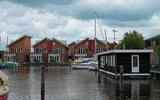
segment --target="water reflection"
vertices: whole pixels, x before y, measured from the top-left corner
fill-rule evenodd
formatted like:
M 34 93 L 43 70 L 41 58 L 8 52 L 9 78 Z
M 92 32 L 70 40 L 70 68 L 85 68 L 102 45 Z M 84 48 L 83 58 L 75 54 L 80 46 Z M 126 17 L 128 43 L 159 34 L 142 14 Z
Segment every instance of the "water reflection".
M 128 80 L 123 82 L 123 86 L 122 84 L 121 87 L 119 81 L 116 81 L 112 79 L 101 73 L 85 70 L 73 70 L 71 71 L 69 67 L 47 67 L 45 73 L 45 80 L 46 88 L 45 86 L 46 94 L 46 100 L 159 100 L 160 98 L 159 94 L 160 94 L 160 81 L 144 80 Z M 16 69 L 12 69 L 4 70 L 9 77 L 10 79 L 11 91 L 9 96 L 9 100 L 40 100 L 40 71 L 40 67 L 23 67 L 25 68 Z
M 158 93 L 160 93 L 160 83 L 158 81 L 148 80 L 124 80 L 122 86 L 123 88 L 122 89 L 120 88 L 121 86 L 120 82 L 112 79 L 108 77 L 103 74 L 98 74 L 97 79 L 98 77 L 98 83 L 100 84 L 104 83 L 105 85 L 104 87 L 106 91 L 106 94 L 110 96 L 110 100 L 159 100 L 160 98 L 158 97 L 160 97 Z M 157 91 L 154 90 L 156 89 Z M 155 93 L 152 92 L 154 91 Z M 157 88 L 154 88 L 155 87 Z

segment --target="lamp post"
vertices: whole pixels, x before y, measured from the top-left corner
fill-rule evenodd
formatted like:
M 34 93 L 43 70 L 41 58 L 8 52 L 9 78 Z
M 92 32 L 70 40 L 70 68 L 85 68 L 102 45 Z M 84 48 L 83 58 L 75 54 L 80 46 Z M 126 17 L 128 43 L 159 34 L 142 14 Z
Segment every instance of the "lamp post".
M 115 33 L 119 31 L 115 30 L 113 30 L 114 36 L 114 44 L 115 42 L 115 38 L 116 40 Z

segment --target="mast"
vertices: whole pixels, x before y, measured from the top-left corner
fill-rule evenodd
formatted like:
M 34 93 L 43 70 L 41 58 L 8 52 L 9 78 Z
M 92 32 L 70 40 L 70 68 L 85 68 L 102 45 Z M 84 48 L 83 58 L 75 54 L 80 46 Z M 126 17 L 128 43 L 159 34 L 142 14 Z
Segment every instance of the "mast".
M 1 47 L 1 40 L 2 42 L 1 38 L 1 34 L 0 37 L 0 49 Z
M 94 12 L 95 22 L 94 20 L 95 24 L 94 22 L 95 26 L 94 25 L 95 29 L 95 34 L 94 43 L 95 49 L 94 47 L 95 51 L 94 49 L 95 52 L 94 52 L 96 55 L 96 12 Z
M 8 34 L 7 36 L 7 41 L 6 46 L 6 50 L 8 53 Z
M 104 34 L 105 32 L 105 38 L 106 44 L 106 48 L 108 51 L 108 47 L 107 40 L 106 30 L 105 28 Z

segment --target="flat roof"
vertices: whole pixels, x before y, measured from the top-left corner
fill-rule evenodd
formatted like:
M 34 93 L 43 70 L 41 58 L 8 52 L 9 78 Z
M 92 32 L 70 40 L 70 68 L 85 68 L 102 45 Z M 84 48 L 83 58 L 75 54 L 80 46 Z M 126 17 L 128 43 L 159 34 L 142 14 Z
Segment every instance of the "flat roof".
M 98 55 L 96 56 L 100 55 L 114 53 L 152 53 L 153 51 L 153 49 L 130 49 L 124 50 L 120 50 L 116 49 L 118 50 L 110 50 L 103 52 L 95 54 Z

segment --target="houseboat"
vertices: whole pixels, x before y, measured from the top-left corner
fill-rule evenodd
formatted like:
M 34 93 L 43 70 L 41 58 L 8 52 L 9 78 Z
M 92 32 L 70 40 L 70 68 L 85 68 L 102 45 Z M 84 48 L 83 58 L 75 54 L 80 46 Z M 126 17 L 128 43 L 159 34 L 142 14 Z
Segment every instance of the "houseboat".
M 107 74 L 112 77 L 117 78 L 117 76 L 120 76 L 120 67 L 122 64 L 123 68 L 123 76 L 126 77 L 144 77 L 145 76 L 149 77 L 150 75 L 150 69 L 151 61 L 150 56 L 153 51 L 152 49 L 132 49 L 134 50 L 131 49 L 127 50 L 110 50 L 105 52 L 99 53 L 97 54 L 98 60 L 98 70 Z

